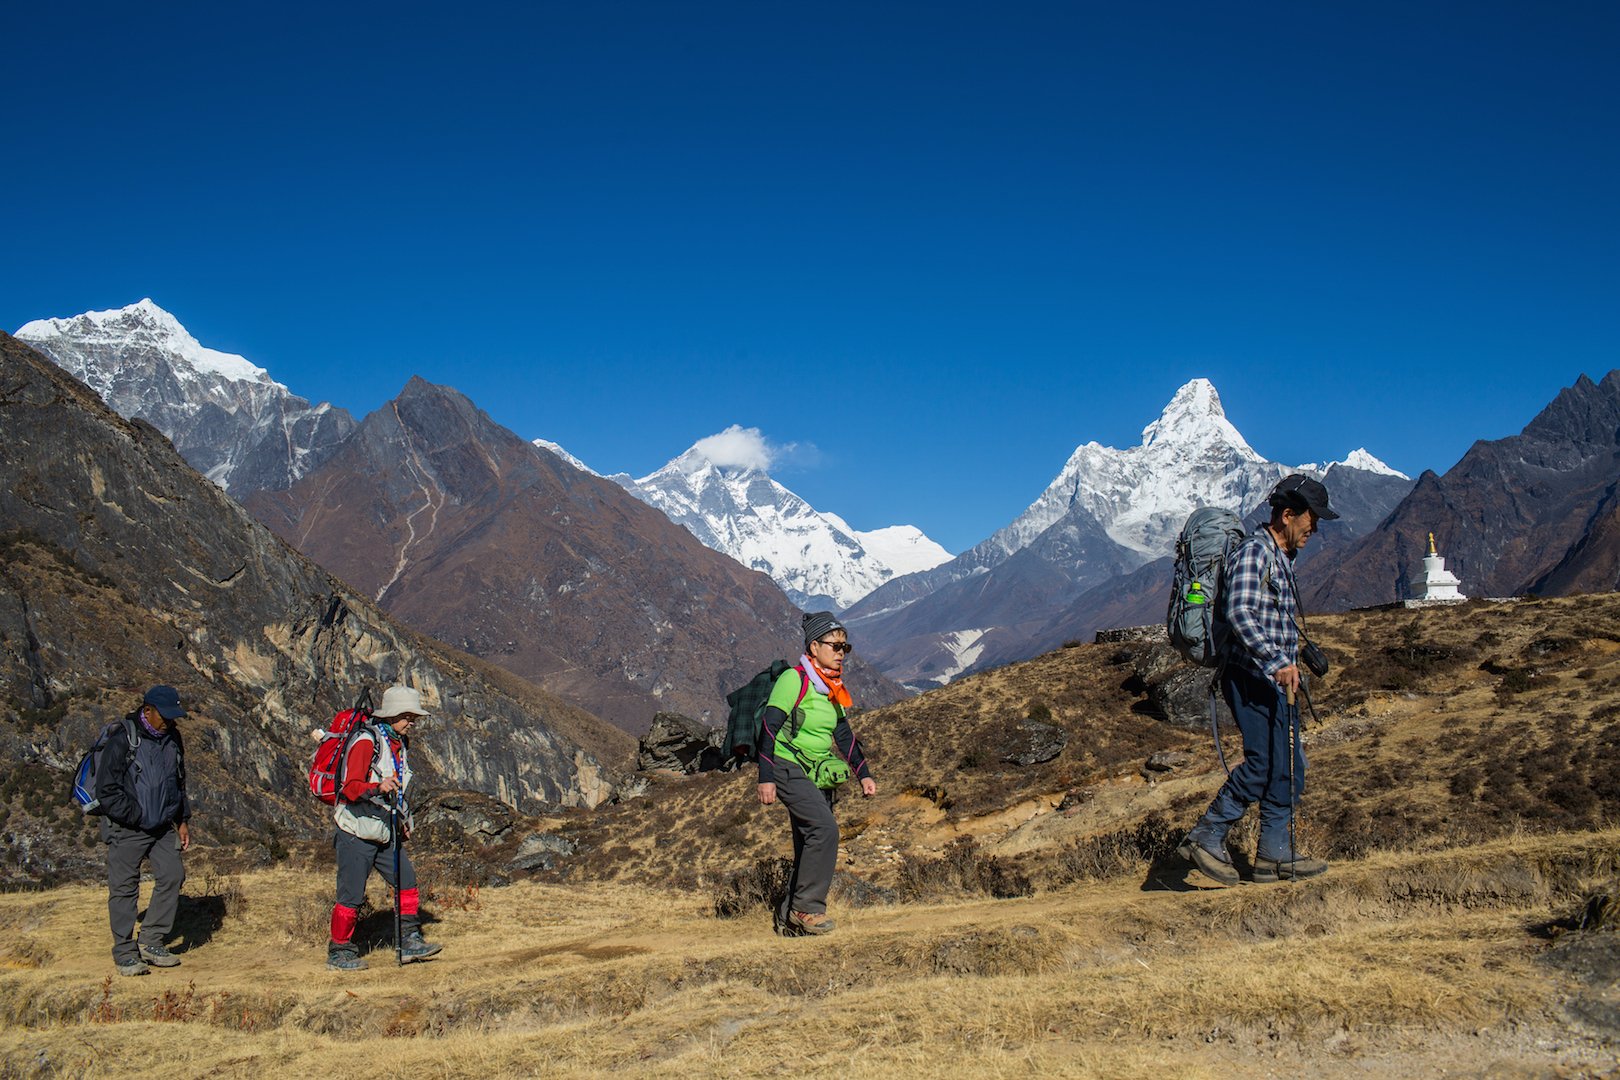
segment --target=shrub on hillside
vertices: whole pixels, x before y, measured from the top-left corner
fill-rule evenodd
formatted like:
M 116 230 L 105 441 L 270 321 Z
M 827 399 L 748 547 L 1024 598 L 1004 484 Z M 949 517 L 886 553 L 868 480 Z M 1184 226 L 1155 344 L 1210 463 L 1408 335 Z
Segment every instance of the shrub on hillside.
M 712 907 L 717 918 L 734 918 L 762 910 L 773 911 L 785 895 L 792 870 L 792 862 L 784 857 L 761 859 L 749 867 L 730 873 L 715 886 L 712 895 Z
M 1150 864 L 1173 853 L 1180 842 L 1185 830 L 1177 828 L 1161 813 L 1153 812 L 1134 827 L 1083 839 L 1067 847 L 1054 863 L 1051 873 L 1052 884 L 1067 884 L 1079 881 L 1102 880 L 1136 872 L 1145 864 Z
M 984 895 L 999 899 L 1033 895 L 1033 887 L 1028 877 L 1014 868 L 1008 861 L 983 853 L 973 838 L 964 836 L 950 842 L 938 859 L 930 859 L 915 855 L 907 855 L 901 864 L 897 891 L 902 900 L 923 901 L 961 895 Z

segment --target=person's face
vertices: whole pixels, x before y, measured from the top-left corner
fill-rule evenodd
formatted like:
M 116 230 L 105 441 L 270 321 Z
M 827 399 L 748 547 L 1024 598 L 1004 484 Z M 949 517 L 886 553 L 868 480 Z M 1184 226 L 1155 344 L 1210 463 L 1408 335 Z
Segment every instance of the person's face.
M 389 720 L 389 724 L 395 732 L 404 735 L 409 733 L 417 718 L 417 714 L 403 713 Z
M 1307 509 L 1303 511 L 1284 510 L 1283 537 L 1284 547 L 1290 552 L 1296 552 L 1302 548 L 1317 529 L 1318 519 L 1314 511 Z
M 156 731 L 163 731 L 168 725 L 168 721 L 164 719 L 156 707 L 149 705 L 142 705 L 142 714 L 147 724 Z
M 811 657 L 822 667 L 832 672 L 840 672 L 844 663 L 847 647 L 847 633 L 842 630 L 836 630 L 810 644 Z

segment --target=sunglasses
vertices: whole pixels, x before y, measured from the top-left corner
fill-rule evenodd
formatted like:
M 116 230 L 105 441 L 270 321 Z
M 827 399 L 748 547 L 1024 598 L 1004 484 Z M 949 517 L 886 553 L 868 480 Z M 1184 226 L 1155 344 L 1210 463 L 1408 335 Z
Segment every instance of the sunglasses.
M 814 643 L 824 646 L 846 655 L 853 651 L 853 646 L 847 642 L 837 642 L 821 641 L 819 640 Z

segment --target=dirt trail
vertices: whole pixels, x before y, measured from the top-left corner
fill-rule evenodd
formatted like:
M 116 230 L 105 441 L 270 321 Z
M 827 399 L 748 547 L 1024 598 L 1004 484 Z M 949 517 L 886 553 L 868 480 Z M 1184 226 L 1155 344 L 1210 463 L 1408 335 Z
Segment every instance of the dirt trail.
M 836 911 L 841 927 L 830 939 L 775 939 L 766 916 L 717 921 L 703 895 L 613 886 L 547 887 L 524 884 L 460 898 L 465 908 L 441 907 L 429 935 L 447 945 L 441 960 L 397 970 L 384 942 L 366 972 L 340 976 L 324 968 L 325 874 L 284 870 L 254 874 L 187 905 L 182 967 L 137 979 L 109 979 L 103 891 L 85 886 L 0 898 L 0 1047 L 10 1076 L 88 1075 L 113 1057 L 129 1075 L 331 1074 L 385 1059 L 441 1076 L 647 1074 L 777 1075 L 782 1060 L 759 1052 L 785 1020 L 821 1034 L 794 1071 L 887 1075 L 947 1075 L 1298 1075 L 1611 1075 L 1616 1056 L 1598 1030 L 1576 1026 L 1562 1005 L 1582 988 L 1572 975 L 1540 960 L 1549 947 L 1536 930 L 1617 869 L 1620 832 L 1502 842 L 1429 855 L 1385 856 L 1340 867 L 1312 883 L 1193 892 L 1144 891 L 1139 877 L 1005 901 L 974 900 Z M 366 921 L 363 933 L 386 934 L 385 914 Z

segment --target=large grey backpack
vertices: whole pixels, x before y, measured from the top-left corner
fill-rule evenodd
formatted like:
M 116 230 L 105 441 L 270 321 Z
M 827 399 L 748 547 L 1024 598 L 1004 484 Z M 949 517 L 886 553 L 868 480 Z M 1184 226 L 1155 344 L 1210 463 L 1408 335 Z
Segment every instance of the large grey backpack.
M 1217 667 L 1224 645 L 1225 625 L 1218 619 L 1226 557 L 1245 536 L 1241 518 L 1229 509 L 1204 507 L 1197 509 L 1190 515 L 1177 539 L 1173 585 L 1167 615 L 1166 626 L 1170 642 L 1183 657 L 1205 667 Z

